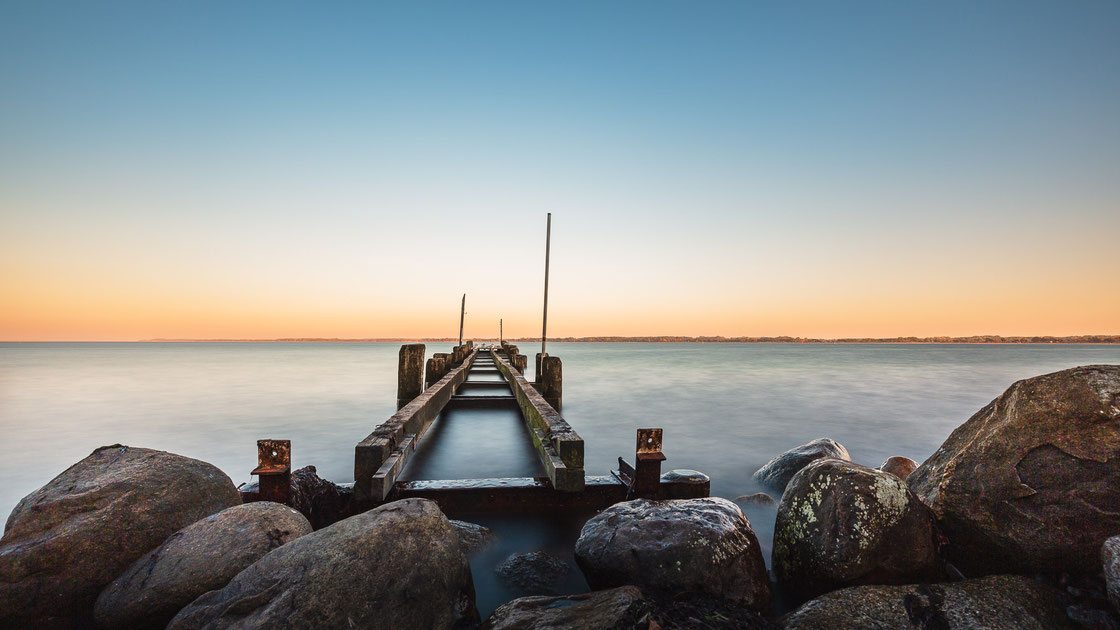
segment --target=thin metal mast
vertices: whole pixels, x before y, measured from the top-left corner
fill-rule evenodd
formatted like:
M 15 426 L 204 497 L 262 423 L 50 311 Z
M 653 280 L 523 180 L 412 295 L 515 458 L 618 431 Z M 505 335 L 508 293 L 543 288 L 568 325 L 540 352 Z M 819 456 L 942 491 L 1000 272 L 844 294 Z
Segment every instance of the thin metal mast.
M 545 269 L 544 284 L 544 298 L 542 324 L 542 348 L 541 352 L 543 356 L 546 352 L 547 330 L 548 287 L 549 275 L 550 241 L 551 229 L 551 213 L 547 213 L 546 243 Z

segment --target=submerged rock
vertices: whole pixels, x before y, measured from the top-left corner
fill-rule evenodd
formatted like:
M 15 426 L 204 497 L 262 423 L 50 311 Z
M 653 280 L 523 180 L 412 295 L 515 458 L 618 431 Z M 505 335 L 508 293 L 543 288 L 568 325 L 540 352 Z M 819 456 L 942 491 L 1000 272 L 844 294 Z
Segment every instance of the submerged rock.
M 1108 598 L 1115 611 L 1120 615 L 1120 536 L 1113 536 L 1105 541 L 1102 546 L 1101 557 L 1103 568 L 1103 573 L 1107 587 Z
M 879 470 L 892 474 L 905 481 L 918 466 L 917 462 L 909 458 L 901 456 L 892 456 L 885 461 L 879 468 Z
M 240 504 L 240 497 L 231 480 L 217 468 L 205 462 L 161 451 L 117 445 L 99 448 L 18 503 L 8 519 L 0 546 L 0 627 L 10 628 L 91 626 L 93 606 L 100 590 L 145 553 L 156 547 L 177 530 L 225 508 Z
M 575 549 L 576 560 L 592 588 L 597 589 L 633 584 L 652 594 L 691 592 L 706 593 L 749 608 L 766 611 L 770 604 L 769 582 L 757 539 L 745 515 L 733 502 L 719 498 L 654 501 L 642 499 L 616 504 L 589 520 L 583 527 Z
M 450 524 L 454 529 L 460 542 L 463 552 L 469 556 L 490 546 L 497 540 L 497 535 L 493 530 L 477 524 L 458 520 L 449 520 Z
M 949 542 L 948 555 L 965 574 L 1055 572 L 1065 571 L 1088 573 L 1098 572 L 1100 548 L 1105 539 L 1120 532 L 1120 412 L 1120 366 L 1101 366 L 1075 368 L 1019 381 L 957 428 L 939 449 L 908 478 L 909 485 L 934 512 Z
M 943 577 L 943 563 L 938 555 L 932 514 L 907 487 L 905 483 L 894 475 L 837 459 L 824 459 L 812 463 L 795 476 L 784 493 L 776 518 L 772 564 L 777 576 L 800 594 L 810 596 L 841 587 L 859 584 L 902 584 L 928 580 L 935 581 Z
M 106 628 L 164 628 L 176 613 L 203 593 L 224 587 L 234 576 L 273 549 L 312 531 L 311 525 L 304 516 L 287 506 L 270 502 L 256 502 L 229 508 L 194 523 L 171 535 L 162 545 L 141 557 L 102 591 L 95 604 L 95 618 L 99 626 Z
M 775 506 L 778 502 L 772 497 L 765 493 L 756 493 L 749 495 L 744 495 L 737 497 L 735 501 L 739 503 L 749 504 L 763 506 Z
M 789 450 L 772 459 L 754 474 L 754 479 L 778 490 L 784 490 L 795 474 L 814 461 L 824 458 L 833 458 L 851 462 L 850 456 L 845 448 L 837 442 L 828 438 L 820 438 L 808 443 Z
M 550 594 L 555 593 L 559 584 L 571 569 L 569 565 L 548 552 L 536 551 L 536 552 L 512 554 L 494 570 L 503 581 L 520 589 L 539 594 Z
M 168 626 L 168 630 L 245 628 L 362 628 L 373 629 L 461 627 L 479 623 L 470 569 L 452 527 L 433 501 L 406 498 L 351 517 L 278 547 L 237 575 L 224 588 L 206 593 L 180 611 Z
M 554 597 L 535 596 L 519 598 L 502 605 L 488 618 L 483 626 L 484 630 L 565 630 L 573 628 L 584 630 L 611 630 L 622 627 L 631 608 L 644 599 L 641 590 L 633 586 L 625 586 L 589 593 Z
M 1063 611 L 1060 592 L 1044 584 L 1023 576 L 993 576 L 964 582 L 895 586 L 858 586 L 832 592 L 807 602 L 782 619 L 786 630 L 830 630 L 836 628 L 854 628 L 891 630 L 909 628 L 936 630 L 969 630 L 978 629 L 1001 630 L 1048 630 L 1074 627 Z

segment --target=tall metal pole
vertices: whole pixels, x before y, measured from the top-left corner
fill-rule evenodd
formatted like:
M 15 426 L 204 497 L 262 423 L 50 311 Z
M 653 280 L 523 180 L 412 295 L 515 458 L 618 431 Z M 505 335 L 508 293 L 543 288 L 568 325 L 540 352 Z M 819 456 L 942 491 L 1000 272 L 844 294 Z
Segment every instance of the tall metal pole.
M 459 336 L 459 343 L 458 345 L 462 346 L 463 336 L 463 331 L 465 315 L 465 300 L 466 294 L 463 294 L 461 308 L 461 316 Z
M 544 284 L 544 299 L 542 325 L 542 357 L 546 352 L 547 328 L 548 287 L 549 273 L 550 241 L 551 227 L 551 213 L 547 213 L 546 243 L 545 269 Z
M 503 332 L 503 321 L 504 320 L 500 319 L 500 327 L 499 342 L 500 342 L 504 339 Z

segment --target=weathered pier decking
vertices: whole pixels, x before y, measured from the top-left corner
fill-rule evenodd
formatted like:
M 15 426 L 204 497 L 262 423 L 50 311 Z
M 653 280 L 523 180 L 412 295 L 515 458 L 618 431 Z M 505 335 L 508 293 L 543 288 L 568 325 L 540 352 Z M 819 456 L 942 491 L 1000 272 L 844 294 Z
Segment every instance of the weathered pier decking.
M 420 497 L 434 500 L 446 511 L 461 513 L 539 512 L 600 509 L 635 496 L 674 498 L 709 496 L 709 482 L 706 476 L 692 471 L 660 475 L 661 453 L 660 429 L 640 429 L 634 469 L 619 458 L 619 470 L 609 475 L 586 475 L 584 467 L 584 440 L 560 413 L 562 366 L 559 357 L 537 356 L 537 363 L 542 366 L 539 381 L 531 382 L 523 375 L 528 358 L 508 343 L 480 348 L 468 341 L 447 354 L 436 354 L 425 362 L 423 344 L 406 344 L 400 351 L 398 398 L 399 410 L 355 446 L 354 501 L 358 510 L 401 498 Z M 512 477 L 477 479 L 400 480 L 431 427 L 445 410 L 514 408 L 519 411 L 544 475 L 537 477 Z M 464 387 L 474 393 L 459 394 Z

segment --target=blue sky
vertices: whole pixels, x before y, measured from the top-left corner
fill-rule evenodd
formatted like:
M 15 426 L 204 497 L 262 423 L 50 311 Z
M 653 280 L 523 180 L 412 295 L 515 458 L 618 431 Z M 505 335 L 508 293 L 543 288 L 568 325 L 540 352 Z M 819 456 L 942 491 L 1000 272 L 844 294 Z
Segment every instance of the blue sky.
M 502 315 L 531 332 L 540 293 L 514 300 L 501 287 L 513 282 L 537 286 L 543 213 L 555 214 L 557 334 L 1070 334 L 1120 331 L 1120 296 L 1102 290 L 1120 271 L 1115 244 L 1120 221 L 1120 6 L 1115 2 L 851 3 L 176 3 L 10 2 L 0 2 L 0 265 L 11 305 L 0 329 L 4 338 L 130 338 L 212 332 L 238 336 L 324 335 L 369 336 L 441 334 L 430 312 L 467 290 L 481 320 Z M 422 254 L 484 232 L 507 238 L 511 269 L 500 271 L 492 260 L 462 260 L 453 274 Z M 262 313 L 289 313 L 263 327 Z

